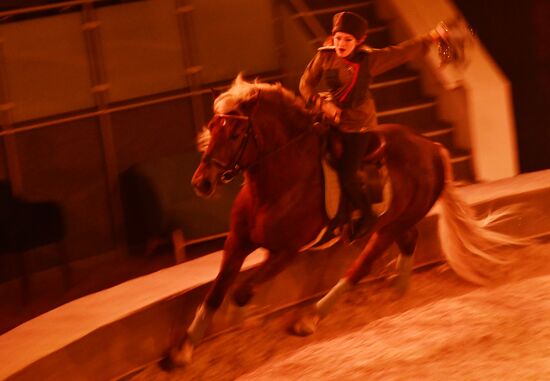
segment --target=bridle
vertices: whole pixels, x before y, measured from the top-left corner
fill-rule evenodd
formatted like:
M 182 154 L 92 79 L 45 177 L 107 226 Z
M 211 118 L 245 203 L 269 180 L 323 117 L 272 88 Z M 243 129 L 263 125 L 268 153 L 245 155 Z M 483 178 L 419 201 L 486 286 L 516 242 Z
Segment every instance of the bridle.
M 243 120 L 247 122 L 246 129 L 238 149 L 235 153 L 234 157 L 228 163 L 211 155 L 207 154 L 201 159 L 207 164 L 213 164 L 222 169 L 223 171 L 219 179 L 224 183 L 228 183 L 243 170 L 240 164 L 240 162 L 248 145 L 248 143 L 251 135 L 257 148 L 258 146 L 257 139 L 254 132 L 251 120 L 251 117 L 256 108 L 256 106 L 250 116 L 235 114 L 229 114 L 219 113 L 214 115 L 217 117 L 223 119 L 232 119 Z
M 210 154 L 206 154 L 203 158 L 202 161 L 207 164 L 213 164 L 222 169 L 223 170 L 219 180 L 225 184 L 228 183 L 243 170 L 240 162 L 248 145 L 251 136 L 257 149 L 259 149 L 259 143 L 254 131 L 252 119 L 258 107 L 258 100 L 249 116 L 241 114 L 234 114 L 218 113 L 213 116 L 224 119 L 235 119 L 248 122 L 247 123 L 246 129 L 238 149 L 235 154 L 232 160 L 227 163 L 217 158 Z M 308 129 L 293 138 L 285 144 L 257 158 L 250 166 L 251 167 L 258 163 L 259 160 L 276 153 L 296 142 L 313 130 L 314 129 Z

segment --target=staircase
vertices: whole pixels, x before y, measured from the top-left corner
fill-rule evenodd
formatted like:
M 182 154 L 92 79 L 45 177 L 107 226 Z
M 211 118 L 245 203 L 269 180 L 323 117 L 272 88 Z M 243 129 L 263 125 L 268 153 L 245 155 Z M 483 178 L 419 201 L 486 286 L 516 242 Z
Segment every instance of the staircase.
M 475 181 L 471 163 L 471 154 L 467 151 L 456 148 L 453 143 L 454 130 L 453 125 L 438 118 L 437 111 L 437 103 L 435 99 L 425 95 L 422 90 L 419 73 L 404 65 L 374 78 L 371 88 L 377 107 L 379 123 L 398 123 L 410 126 L 423 135 L 442 144 L 449 149 L 451 153 L 455 179 L 459 183 L 467 184 Z M 310 44 L 316 48 L 320 46 L 330 32 L 333 14 L 345 10 L 360 14 L 368 20 L 369 26 L 366 44 L 376 48 L 388 46 L 395 42 L 391 40 L 388 24 L 377 16 L 374 1 L 358 1 L 348 0 L 343 4 L 329 0 L 287 0 L 293 12 L 292 18 L 301 25 L 303 30 L 308 36 Z

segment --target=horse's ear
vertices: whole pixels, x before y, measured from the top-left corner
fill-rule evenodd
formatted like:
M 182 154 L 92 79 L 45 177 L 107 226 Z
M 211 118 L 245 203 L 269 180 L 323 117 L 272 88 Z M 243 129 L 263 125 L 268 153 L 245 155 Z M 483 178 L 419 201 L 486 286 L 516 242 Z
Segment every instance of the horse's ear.
M 239 107 L 240 111 L 247 115 L 249 115 L 259 100 L 260 95 L 260 91 L 257 91 L 248 99 L 244 102 L 241 103 Z

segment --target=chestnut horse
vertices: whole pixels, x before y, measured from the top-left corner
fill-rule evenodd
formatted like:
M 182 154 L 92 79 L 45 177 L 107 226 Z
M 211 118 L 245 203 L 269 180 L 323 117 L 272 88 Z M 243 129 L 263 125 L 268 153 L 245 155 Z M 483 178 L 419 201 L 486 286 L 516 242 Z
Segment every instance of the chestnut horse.
M 229 181 L 239 171 L 244 171 L 245 182 L 232 207 L 229 234 L 225 243 L 221 269 L 183 339 L 170 352 L 171 361 L 177 365 L 189 363 L 195 345 L 202 339 L 215 311 L 220 307 L 229 288 L 234 282 L 246 257 L 257 248 L 267 248 L 268 257 L 251 276 L 235 289 L 233 300 L 238 306 L 244 306 L 251 300 L 257 287 L 283 270 L 304 246 L 314 240 L 329 222 L 324 206 L 324 184 L 321 158 L 323 154 L 320 133 L 313 126 L 311 113 L 305 109 L 302 99 L 280 85 L 244 82 L 239 76 L 229 90 L 217 97 L 214 103 L 214 115 L 205 131 L 209 134 L 204 156 L 193 177 L 192 183 L 199 195 L 210 196 L 219 184 Z M 295 333 L 303 335 L 311 333 L 340 295 L 368 274 L 373 262 L 395 241 L 401 253 L 398 263 L 402 291 L 407 285 L 418 234 L 415 225 L 427 214 L 437 201 L 441 200 L 440 234 L 446 234 L 441 246 L 450 265 L 463 279 L 482 284 L 486 279 L 472 259 L 498 261 L 483 251 L 486 247 L 510 242 L 511 237 L 489 231 L 470 211 L 454 192 L 448 152 L 441 146 L 400 125 L 381 125 L 373 132 L 386 141 L 384 160 L 391 183 L 393 197 L 386 211 L 377 219 L 366 245 L 355 262 L 332 290 L 316 304 L 314 312 L 295 324 Z

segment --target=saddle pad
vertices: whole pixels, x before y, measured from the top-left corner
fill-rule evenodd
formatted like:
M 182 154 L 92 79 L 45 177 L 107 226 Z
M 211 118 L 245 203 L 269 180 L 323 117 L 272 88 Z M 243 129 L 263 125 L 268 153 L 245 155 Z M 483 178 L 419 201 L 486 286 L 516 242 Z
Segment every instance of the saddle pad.
M 337 172 L 323 159 L 322 164 L 324 177 L 325 189 L 325 208 L 328 218 L 332 219 L 337 215 L 341 195 L 341 191 L 339 183 L 338 176 Z
M 386 212 L 388 209 L 393 197 L 393 193 L 391 179 L 388 173 L 386 165 L 384 165 L 380 168 L 379 173 L 381 178 L 382 186 L 382 199 L 378 202 L 374 203 L 371 205 L 373 212 L 379 216 Z

